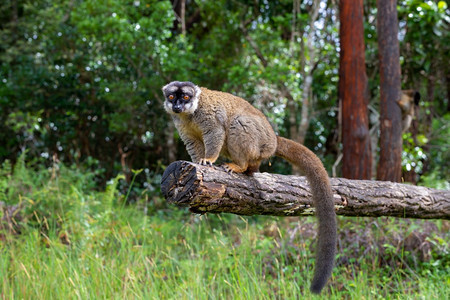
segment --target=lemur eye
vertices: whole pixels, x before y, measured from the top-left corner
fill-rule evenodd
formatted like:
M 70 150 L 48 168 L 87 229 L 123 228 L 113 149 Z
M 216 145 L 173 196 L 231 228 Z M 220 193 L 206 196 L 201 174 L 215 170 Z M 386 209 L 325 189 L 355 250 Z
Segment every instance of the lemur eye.
M 185 100 L 189 100 L 190 97 L 186 95 L 182 98 Z
M 169 98 L 171 100 L 175 99 L 174 98 L 174 96 L 173 95 L 169 95 L 168 99 Z

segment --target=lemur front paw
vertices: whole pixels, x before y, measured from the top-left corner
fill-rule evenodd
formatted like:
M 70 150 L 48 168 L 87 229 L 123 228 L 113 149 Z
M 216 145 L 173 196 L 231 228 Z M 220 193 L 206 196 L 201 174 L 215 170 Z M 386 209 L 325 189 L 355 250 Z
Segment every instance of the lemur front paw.
M 234 171 L 229 165 L 225 164 L 224 163 L 221 167 L 228 173 L 234 173 Z
M 242 173 L 246 171 L 247 170 L 233 163 L 226 163 L 222 165 L 222 167 L 226 172 L 231 173 Z
M 199 164 L 202 165 L 207 166 L 211 166 L 213 165 L 213 161 L 211 159 L 203 158 L 201 160 L 200 158 Z

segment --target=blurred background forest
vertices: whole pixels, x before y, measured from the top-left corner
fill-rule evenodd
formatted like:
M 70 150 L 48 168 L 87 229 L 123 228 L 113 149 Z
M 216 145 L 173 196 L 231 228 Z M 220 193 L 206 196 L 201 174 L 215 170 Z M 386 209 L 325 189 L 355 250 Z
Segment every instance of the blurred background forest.
M 161 198 L 159 185 L 162 172 L 169 163 L 178 159 L 189 159 L 169 116 L 164 111 L 161 87 L 172 80 L 191 81 L 198 85 L 239 95 L 262 110 L 280 135 L 300 139 L 321 158 L 330 175 L 342 176 L 341 165 L 337 163 L 342 146 L 338 138 L 339 26 L 338 1 L 249 1 L 189 1 L 48 0 L 32 1 L 5 0 L 0 3 L 0 176 L 0 203 L 5 207 L 1 216 L 4 223 L 0 240 L 10 239 L 3 231 L 26 234 L 28 240 L 43 244 L 43 248 L 20 248 L 20 244 L 9 243 L 11 252 L 4 247 L 0 265 L 4 297 L 20 295 L 17 281 L 46 276 L 52 267 L 39 269 L 32 258 L 45 261 L 48 249 L 62 261 L 71 261 L 58 269 L 69 291 L 73 288 L 68 278 L 83 287 L 82 276 L 111 276 L 112 284 L 103 296 L 119 295 L 124 282 L 132 283 L 127 253 L 117 266 L 112 263 L 109 267 L 126 273 L 116 276 L 105 272 L 89 259 L 90 271 L 82 269 L 83 261 L 76 261 L 60 245 L 68 245 L 82 251 L 93 251 L 88 257 L 119 255 L 111 249 L 144 246 L 147 236 L 186 235 L 177 241 L 193 256 L 221 253 L 224 242 L 235 250 L 238 229 L 230 225 L 249 227 L 247 221 L 233 216 L 213 217 L 204 223 L 184 212 L 169 208 Z M 405 180 L 427 186 L 448 189 L 450 176 L 450 53 L 449 8 L 445 1 L 398 0 L 398 7 L 401 77 L 402 88 L 420 91 L 422 98 L 410 131 L 403 134 L 402 166 Z M 382 222 L 407 231 L 399 235 L 355 237 L 368 228 L 379 229 L 381 225 L 374 220 L 367 219 L 349 229 L 350 245 L 339 245 L 352 255 L 341 255 L 338 265 L 352 263 L 364 265 L 357 256 L 387 254 L 380 263 L 388 269 L 395 265 L 396 252 L 407 244 L 403 238 L 417 229 L 425 229 L 426 235 L 417 238 L 429 248 L 401 261 L 418 279 L 435 276 L 427 273 L 430 268 L 443 273 L 449 269 L 448 244 L 443 239 L 448 229 L 448 223 L 400 223 L 387 219 Z M 368 0 L 363 3 L 365 53 L 368 87 L 370 134 L 376 139 L 379 134 L 378 124 L 380 89 L 376 0 Z M 284 263 L 295 268 L 299 245 L 310 244 L 308 233 L 299 242 L 288 235 L 305 230 L 288 222 L 282 227 L 273 220 L 253 218 L 257 229 L 242 229 L 249 238 L 249 243 L 275 240 L 275 245 L 257 244 L 258 255 L 273 255 L 283 249 Z M 144 280 L 164 281 L 154 295 L 169 287 L 168 279 L 178 286 L 192 266 L 176 260 L 170 276 L 166 265 L 161 272 L 156 258 L 145 261 L 146 253 L 142 254 Z M 261 272 L 253 261 L 258 276 L 278 278 L 279 286 L 266 288 L 279 297 L 291 295 L 281 286 L 289 285 L 295 292 L 304 288 L 286 283 L 291 277 L 276 272 L 293 272 L 293 277 L 311 277 L 262 258 L 265 269 Z M 290 165 L 274 158 L 270 172 L 290 174 Z M 375 286 L 382 287 L 394 278 L 400 282 L 412 274 L 392 274 L 379 276 L 385 280 Z M 216 286 L 225 296 L 239 295 L 246 287 L 230 291 L 225 283 L 223 289 Z M 414 256 L 418 254 L 426 265 L 420 274 L 409 268 L 419 263 Z M 400 284 L 392 289 L 420 291 L 421 284 L 404 285 Z M 75 295 L 99 296 L 97 288 L 105 282 L 98 282 L 98 286 Z M 165 244 L 157 244 L 155 248 L 164 249 L 162 260 L 171 258 Z M 207 287 L 210 275 L 204 274 L 194 278 Z M 13 256 L 28 255 L 29 261 L 14 262 Z M 243 282 L 230 275 L 222 280 L 229 283 Z M 336 292 L 351 288 L 343 283 L 334 286 Z M 51 289 L 43 289 L 46 296 L 59 296 Z M 249 286 L 261 278 L 248 275 Z M 185 224 L 180 232 L 171 219 Z M 191 240 L 185 241 L 190 233 L 198 239 L 196 244 Z M 13 222 L 6 214 L 17 214 L 17 220 Z M 148 221 L 148 215 L 159 216 L 157 221 Z M 216 236 L 205 239 L 205 232 L 213 232 Z M 16 268 L 27 271 L 22 275 L 14 273 Z M 202 222 L 197 236 L 193 227 Z M 201 247 L 201 242 L 211 246 L 212 251 Z M 56 279 L 41 285 L 55 286 Z M 371 148 L 377 161 L 378 147 Z M 216 228 L 229 228 L 223 233 L 217 233 Z M 437 287 L 430 284 L 427 289 L 432 293 Z M 38 287 L 30 284 L 29 295 Z M 111 252 L 95 248 L 100 244 Z M 225 262 L 230 254 L 222 253 Z M 313 219 L 305 222 L 308 226 L 314 223 Z M 345 269 L 351 277 L 353 269 Z

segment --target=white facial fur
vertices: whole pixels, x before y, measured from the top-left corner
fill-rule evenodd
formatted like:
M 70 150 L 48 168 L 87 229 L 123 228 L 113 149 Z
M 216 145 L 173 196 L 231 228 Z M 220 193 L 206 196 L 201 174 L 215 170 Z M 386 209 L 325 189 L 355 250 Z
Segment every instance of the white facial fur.
M 189 104 L 185 105 L 186 109 L 185 111 L 190 114 L 192 114 L 197 110 L 199 101 L 199 98 L 201 94 L 201 89 L 197 86 L 195 84 L 195 91 L 194 96 Z
M 170 113 L 176 114 L 173 112 L 172 105 L 170 102 L 166 100 L 164 103 L 164 107 L 167 112 Z

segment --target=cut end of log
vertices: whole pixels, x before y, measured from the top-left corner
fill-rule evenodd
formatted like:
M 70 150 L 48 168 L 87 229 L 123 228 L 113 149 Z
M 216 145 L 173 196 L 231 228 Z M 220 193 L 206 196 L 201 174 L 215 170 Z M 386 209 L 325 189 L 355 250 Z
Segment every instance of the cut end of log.
M 168 166 L 163 174 L 161 181 L 161 190 L 165 198 L 170 202 L 175 203 L 180 206 L 189 206 L 193 186 L 198 179 L 197 177 L 195 165 L 191 163 L 183 161 L 176 161 Z

